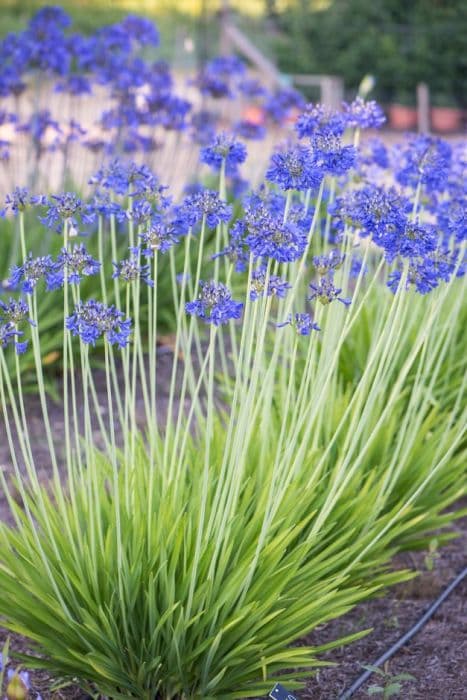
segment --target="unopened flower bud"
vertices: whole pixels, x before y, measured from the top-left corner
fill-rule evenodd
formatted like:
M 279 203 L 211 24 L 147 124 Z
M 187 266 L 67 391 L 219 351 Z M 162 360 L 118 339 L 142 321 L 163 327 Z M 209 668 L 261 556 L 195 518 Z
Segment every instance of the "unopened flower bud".
M 8 684 L 6 691 L 6 697 L 10 700 L 27 700 L 29 696 L 28 689 L 28 674 L 22 673 L 14 673 L 11 677 Z

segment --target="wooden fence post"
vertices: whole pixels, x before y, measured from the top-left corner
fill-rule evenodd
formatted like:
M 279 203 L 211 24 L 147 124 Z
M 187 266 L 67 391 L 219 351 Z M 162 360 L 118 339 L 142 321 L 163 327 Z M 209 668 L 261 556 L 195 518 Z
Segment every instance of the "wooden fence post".
M 417 109 L 418 131 L 426 133 L 430 132 L 430 106 L 429 89 L 427 83 L 419 83 L 416 90 L 417 98 Z

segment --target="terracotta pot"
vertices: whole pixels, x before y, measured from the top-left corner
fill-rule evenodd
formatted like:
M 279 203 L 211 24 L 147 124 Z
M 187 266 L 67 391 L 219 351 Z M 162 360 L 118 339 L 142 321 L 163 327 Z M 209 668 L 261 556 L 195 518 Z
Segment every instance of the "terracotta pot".
M 417 111 L 415 107 L 410 107 L 399 104 L 391 104 L 388 109 L 389 121 L 390 127 L 396 130 L 411 130 L 417 128 Z
M 462 110 L 454 107 L 431 107 L 431 126 L 433 130 L 442 133 L 457 132 L 461 131 L 462 119 Z
M 265 121 L 265 115 L 264 111 L 260 106 L 254 105 L 250 105 L 245 108 L 242 117 L 243 119 L 256 125 L 263 125 Z

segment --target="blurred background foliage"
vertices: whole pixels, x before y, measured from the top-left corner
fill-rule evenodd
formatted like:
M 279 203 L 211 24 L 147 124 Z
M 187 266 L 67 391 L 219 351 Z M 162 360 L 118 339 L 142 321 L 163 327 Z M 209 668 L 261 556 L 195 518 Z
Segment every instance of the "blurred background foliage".
M 355 0 L 333 0 L 324 7 L 318 8 L 305 0 L 298 0 L 293 5 L 273 15 L 277 30 L 275 46 L 278 61 L 284 71 L 292 73 L 318 73 L 325 72 L 343 76 L 347 88 L 356 88 L 363 75 L 370 71 L 377 77 L 376 96 L 383 102 L 395 101 L 405 103 L 415 99 L 415 89 L 418 82 L 425 82 L 429 85 L 434 103 L 445 104 L 465 103 L 467 95 L 467 2 L 463 0 Z
M 377 79 L 375 97 L 384 103 L 393 102 L 409 104 L 415 101 L 415 87 L 420 80 L 429 84 L 433 104 L 467 106 L 467 2 L 463 0 L 65 0 L 58 3 L 72 15 L 77 29 L 89 32 L 101 25 L 117 21 L 130 11 L 153 17 L 158 22 L 161 32 L 161 57 L 171 61 L 174 66 L 187 67 L 219 51 L 219 21 L 222 11 L 228 10 L 234 22 L 276 63 L 284 74 L 311 73 L 341 75 L 349 92 L 353 94 L 363 76 L 371 71 Z M 37 0 L 0 0 L 0 30 L 2 34 L 23 28 L 27 20 L 39 7 L 54 3 Z

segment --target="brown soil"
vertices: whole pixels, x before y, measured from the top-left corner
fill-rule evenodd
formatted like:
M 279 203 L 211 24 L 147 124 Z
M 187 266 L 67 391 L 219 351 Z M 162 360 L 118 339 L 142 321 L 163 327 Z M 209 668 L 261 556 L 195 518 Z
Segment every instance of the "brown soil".
M 324 658 L 339 665 L 322 669 L 307 683 L 306 690 L 298 694 L 299 700 L 336 700 L 364 671 L 361 664 L 370 665 L 412 627 L 443 590 L 466 567 L 467 537 L 467 519 L 463 518 L 456 523 L 455 528 L 459 536 L 432 556 L 424 552 L 399 555 L 393 564 L 420 571 L 419 577 L 388 590 L 384 597 L 360 604 L 346 615 L 325 625 L 310 636 L 306 641 L 313 644 L 319 644 L 359 630 L 372 627 L 372 633 L 346 647 L 329 652 Z M 412 640 L 392 657 L 386 667 L 389 674 L 410 673 L 416 680 L 403 682 L 398 697 L 416 700 L 467 700 L 467 577 L 451 594 L 434 615 Z M 381 679 L 375 675 L 352 697 L 357 700 L 368 697 L 368 686 L 381 684 Z

